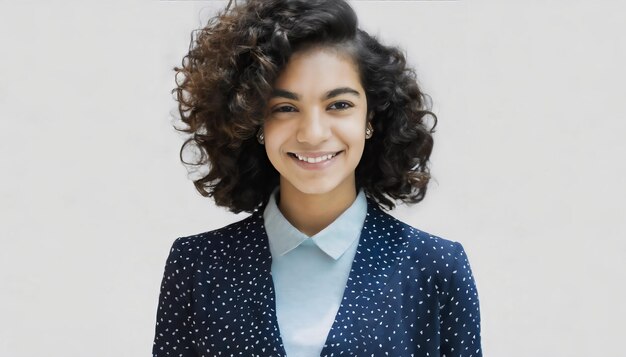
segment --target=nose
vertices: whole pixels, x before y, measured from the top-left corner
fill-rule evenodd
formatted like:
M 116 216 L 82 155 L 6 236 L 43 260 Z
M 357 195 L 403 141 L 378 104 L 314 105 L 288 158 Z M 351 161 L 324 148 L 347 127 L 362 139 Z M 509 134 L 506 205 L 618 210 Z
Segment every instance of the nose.
M 327 140 L 331 134 L 330 123 L 327 117 L 318 110 L 316 109 L 305 112 L 300 119 L 296 136 L 297 141 L 301 143 L 306 143 L 315 146 Z

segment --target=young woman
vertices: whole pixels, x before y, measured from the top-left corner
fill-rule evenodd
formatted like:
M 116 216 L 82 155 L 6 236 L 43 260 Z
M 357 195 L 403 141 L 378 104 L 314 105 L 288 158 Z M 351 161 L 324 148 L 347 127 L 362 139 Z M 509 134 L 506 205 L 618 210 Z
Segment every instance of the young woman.
M 481 356 L 479 301 L 470 267 L 462 245 L 424 232 L 399 221 L 382 210 L 394 208 L 396 200 L 414 204 L 423 199 L 429 179 L 428 161 L 434 142 L 426 118 L 437 119 L 426 107 L 426 101 L 400 49 L 385 46 L 357 27 L 357 17 L 344 0 L 252 0 L 221 13 L 200 30 L 177 73 L 180 115 L 192 136 L 183 146 L 194 144 L 202 154 L 196 164 L 208 167 L 203 177 L 194 181 L 199 192 L 232 211 L 252 213 L 245 219 L 217 230 L 176 239 L 166 263 L 158 307 L 153 356 Z

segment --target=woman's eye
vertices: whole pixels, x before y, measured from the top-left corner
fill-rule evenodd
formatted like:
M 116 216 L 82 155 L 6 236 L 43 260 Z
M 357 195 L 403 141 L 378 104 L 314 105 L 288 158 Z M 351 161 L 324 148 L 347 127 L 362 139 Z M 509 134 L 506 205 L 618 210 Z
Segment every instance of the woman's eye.
M 330 109 L 344 110 L 352 107 L 353 105 L 347 102 L 336 102 L 329 106 Z
M 274 108 L 272 111 L 272 112 L 277 113 L 292 112 L 296 111 L 295 107 L 291 106 L 279 106 L 281 107 Z

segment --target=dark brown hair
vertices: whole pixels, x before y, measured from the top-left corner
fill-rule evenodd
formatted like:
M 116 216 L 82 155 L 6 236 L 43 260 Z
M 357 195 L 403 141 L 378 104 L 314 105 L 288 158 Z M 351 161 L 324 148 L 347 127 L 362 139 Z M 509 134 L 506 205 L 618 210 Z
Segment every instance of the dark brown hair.
M 393 209 L 397 200 L 407 203 L 417 203 L 423 199 L 430 179 L 428 164 L 433 144 L 432 134 L 437 122 L 436 116 L 429 110 L 428 97 L 419 89 L 414 71 L 408 67 L 403 53 L 399 48 L 382 45 L 377 39 L 358 28 L 356 14 L 345 0 L 250 0 L 245 3 L 223 11 L 209 20 L 205 27 L 193 32 L 189 51 L 183 59 L 181 67 L 175 67 L 177 86 L 174 90 L 181 120 L 187 127 L 178 130 L 191 134 L 181 147 L 180 156 L 182 163 L 208 168 L 202 177 L 194 180 L 195 187 L 204 196 L 213 197 L 217 205 L 227 207 L 231 212 L 251 211 L 266 203 L 273 189 L 279 182 L 279 174 L 270 163 L 263 146 L 258 143 L 255 135 L 263 123 L 265 106 L 272 91 L 272 85 L 293 53 L 308 46 L 331 47 L 349 55 L 357 66 L 368 103 L 368 112 L 373 113 L 374 136 L 366 142 L 362 158 L 356 169 L 356 189 L 364 188 L 366 195 L 383 208 Z M 200 154 L 192 164 L 183 160 L 183 153 L 188 144 L 196 145 Z M 430 115 L 434 121 L 432 127 L 428 129 L 425 118 Z

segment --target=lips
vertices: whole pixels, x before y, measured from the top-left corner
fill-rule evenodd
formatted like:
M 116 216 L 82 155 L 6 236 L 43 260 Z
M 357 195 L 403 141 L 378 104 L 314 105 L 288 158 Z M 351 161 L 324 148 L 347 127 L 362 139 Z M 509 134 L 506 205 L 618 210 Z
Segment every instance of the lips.
M 289 153 L 289 155 L 299 160 L 300 161 L 309 163 L 313 164 L 322 162 L 327 161 L 338 155 L 341 151 L 336 152 L 328 152 L 306 153 L 307 154 L 301 153 Z
M 288 155 L 301 167 L 307 169 L 321 169 L 326 167 L 334 162 L 334 158 L 343 153 L 345 151 L 341 150 L 341 151 L 310 152 L 305 153 L 303 152 L 298 153 L 292 152 L 288 152 Z

